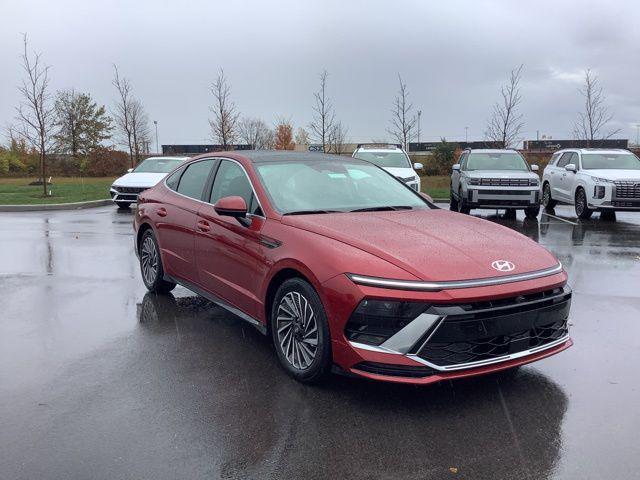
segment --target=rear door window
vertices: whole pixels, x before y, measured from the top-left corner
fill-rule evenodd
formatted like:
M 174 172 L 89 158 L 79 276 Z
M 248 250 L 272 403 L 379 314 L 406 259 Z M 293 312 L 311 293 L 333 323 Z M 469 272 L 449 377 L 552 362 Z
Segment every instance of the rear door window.
M 213 160 L 204 160 L 188 165 L 180 178 L 179 183 L 177 188 L 177 192 L 188 197 L 193 198 L 198 200 L 202 200 L 203 190 L 215 161 Z

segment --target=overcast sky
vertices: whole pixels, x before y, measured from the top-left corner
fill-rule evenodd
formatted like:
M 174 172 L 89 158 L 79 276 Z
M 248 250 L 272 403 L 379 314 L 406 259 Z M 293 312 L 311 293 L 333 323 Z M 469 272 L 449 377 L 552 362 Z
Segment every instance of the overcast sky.
M 354 1 L 342 0 L 240 1 L 132 1 L 0 0 L 2 24 L 0 31 L 0 125 L 11 122 L 19 99 L 21 32 L 28 32 L 31 48 L 42 53 L 44 61 L 51 66 L 51 84 L 54 89 L 71 88 L 91 94 L 98 102 L 111 108 L 116 95 L 111 83 L 113 63 L 131 80 L 136 95 L 143 101 L 151 120 L 158 120 L 160 143 L 210 143 L 208 119 L 212 98 L 209 88 L 219 69 L 223 68 L 232 85 L 233 100 L 242 115 L 260 117 L 271 124 L 279 117 L 289 117 L 295 128 L 308 125 L 312 117 L 313 92 L 318 88 L 318 73 L 326 68 L 329 73 L 329 91 L 338 117 L 348 128 L 352 142 L 386 138 L 393 98 L 398 88 L 398 72 L 406 81 L 414 107 L 422 110 L 421 140 L 464 140 L 466 126 L 471 140 L 482 139 L 492 104 L 498 99 L 499 89 L 513 67 L 524 63 L 522 89 L 525 138 L 535 139 L 536 131 L 557 138 L 571 138 L 572 126 L 581 105 L 578 89 L 585 68 L 591 68 L 599 76 L 620 137 L 636 141 L 636 124 L 640 123 L 640 6 L 637 1 L 472 1 Z

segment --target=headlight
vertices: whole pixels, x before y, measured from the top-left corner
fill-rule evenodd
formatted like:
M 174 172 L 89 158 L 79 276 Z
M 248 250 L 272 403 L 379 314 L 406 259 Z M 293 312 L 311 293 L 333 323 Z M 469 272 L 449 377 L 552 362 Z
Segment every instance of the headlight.
M 532 186 L 539 186 L 539 180 L 537 179 L 530 179 L 529 181 L 529 185 Z
M 478 178 L 471 178 L 468 180 L 468 184 L 471 185 L 479 185 L 480 183 L 480 179 Z
M 591 179 L 597 183 L 613 183 L 613 181 L 608 179 L 597 177 L 592 176 Z

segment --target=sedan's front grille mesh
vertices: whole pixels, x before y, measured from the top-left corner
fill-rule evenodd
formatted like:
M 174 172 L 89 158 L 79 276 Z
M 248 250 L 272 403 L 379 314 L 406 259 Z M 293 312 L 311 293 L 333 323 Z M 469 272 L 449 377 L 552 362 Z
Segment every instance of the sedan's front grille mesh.
M 476 362 L 489 361 L 546 345 L 568 335 L 567 322 L 571 298 L 571 291 L 566 287 L 504 299 L 436 307 L 442 312 L 443 320 L 438 326 L 417 349 L 417 355 L 433 364 L 444 367 L 449 367 Z
M 625 198 L 640 199 L 640 180 L 622 180 L 620 181 L 615 181 L 615 198 Z
M 493 359 L 544 345 L 564 337 L 568 332 L 566 318 L 552 323 L 523 330 L 513 332 L 509 334 L 483 337 L 468 341 L 445 343 L 429 343 L 420 351 L 420 356 L 438 365 L 455 365 Z

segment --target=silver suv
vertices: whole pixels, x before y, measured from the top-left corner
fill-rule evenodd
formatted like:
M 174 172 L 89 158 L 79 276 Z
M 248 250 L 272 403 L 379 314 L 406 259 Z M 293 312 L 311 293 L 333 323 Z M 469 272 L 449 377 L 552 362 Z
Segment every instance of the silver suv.
M 573 204 L 578 218 L 587 219 L 596 211 L 600 211 L 601 218 L 615 220 L 615 211 L 640 211 L 640 159 L 629 151 L 618 149 L 594 149 L 567 149 L 556 152 L 544 170 L 543 179 L 543 195 L 542 202 L 547 209 L 551 209 L 558 203 Z
M 516 150 L 488 149 L 480 149 L 474 150 L 466 149 L 460 157 L 458 164 L 453 165 L 451 177 L 450 209 L 465 213 L 469 213 L 472 208 L 488 208 L 505 209 L 507 217 L 515 217 L 515 209 L 524 209 L 527 218 L 536 218 L 540 209 L 540 182 L 537 174 L 538 166 L 534 164 L 530 167 L 524 158 Z

